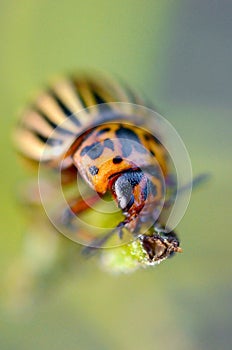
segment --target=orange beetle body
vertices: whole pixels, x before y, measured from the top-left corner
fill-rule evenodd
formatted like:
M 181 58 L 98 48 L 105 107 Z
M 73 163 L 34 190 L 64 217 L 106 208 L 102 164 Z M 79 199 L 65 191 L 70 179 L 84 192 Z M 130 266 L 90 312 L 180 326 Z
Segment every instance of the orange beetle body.
M 140 98 L 130 89 L 118 83 L 111 79 L 100 76 L 77 75 L 70 78 L 62 78 L 49 89 L 39 95 L 32 105 L 23 112 L 22 121 L 16 132 L 16 141 L 19 149 L 24 156 L 52 168 L 59 169 L 64 173 L 71 169 L 75 168 L 87 184 L 101 196 L 109 190 L 125 217 L 124 221 L 119 223 L 118 227 L 125 227 L 132 232 L 138 232 L 141 223 L 152 219 L 155 210 L 163 205 L 165 193 L 165 181 L 169 174 L 168 159 L 167 152 L 159 140 L 146 129 L 140 126 L 143 116 L 138 117 L 133 116 L 133 105 L 145 105 L 144 101 Z M 79 198 L 76 203 L 69 208 L 76 214 L 87 206 L 80 205 Z M 120 110 L 120 106 L 111 102 L 123 102 L 128 106 L 127 111 Z M 178 240 L 175 244 L 175 249 L 179 245 Z M 100 106 L 106 106 L 105 110 Z M 69 181 L 73 181 L 72 176 Z

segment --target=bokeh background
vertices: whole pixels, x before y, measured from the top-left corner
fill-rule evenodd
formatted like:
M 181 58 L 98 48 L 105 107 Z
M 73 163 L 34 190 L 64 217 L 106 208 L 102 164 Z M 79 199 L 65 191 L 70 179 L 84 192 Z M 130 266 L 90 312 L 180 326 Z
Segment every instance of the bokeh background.
M 53 1 L 49 0 L 0 0 L 0 32 L 1 54 L 0 76 L 1 102 L 1 152 L 0 191 L 1 197 L 0 243 L 1 283 L 0 298 L 0 350 L 27 349 L 112 349 L 174 349 L 203 350 L 232 349 L 232 342 L 231 219 L 231 152 L 232 68 L 231 22 L 232 2 L 225 0 L 179 0 L 175 1 L 157 0 L 96 1 L 82 0 Z M 42 223 L 37 224 L 31 215 L 29 228 L 25 213 L 17 199 L 18 187 L 25 177 L 24 171 L 17 160 L 10 137 L 18 110 L 27 100 L 28 96 L 54 74 L 88 67 L 106 70 L 120 76 L 136 89 L 146 94 L 159 110 L 176 128 L 186 144 L 191 157 L 194 173 L 211 172 L 211 180 L 194 193 L 187 212 L 178 227 L 184 250 L 183 254 L 154 268 L 138 271 L 130 275 L 111 275 L 101 270 L 93 260 L 84 261 L 76 252 L 76 245 L 63 238 L 48 238 Z

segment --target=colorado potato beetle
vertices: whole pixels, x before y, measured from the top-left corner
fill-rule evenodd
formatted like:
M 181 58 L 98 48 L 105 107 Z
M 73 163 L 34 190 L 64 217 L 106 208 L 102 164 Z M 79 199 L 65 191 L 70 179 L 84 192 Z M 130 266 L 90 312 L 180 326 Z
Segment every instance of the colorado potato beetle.
M 157 207 L 159 214 L 165 203 L 165 188 L 170 186 L 168 182 L 170 173 L 167 151 L 159 139 L 143 126 L 144 115 L 136 115 L 132 106 L 139 105 L 146 106 L 146 102 L 128 87 L 108 77 L 101 75 L 80 74 L 60 79 L 39 95 L 34 101 L 22 114 L 21 121 L 17 128 L 15 138 L 19 151 L 26 157 L 37 162 L 42 166 L 61 171 L 65 183 L 73 182 L 78 173 L 85 183 L 98 194 L 89 201 L 93 203 L 106 194 L 110 193 L 125 217 L 113 231 L 122 237 L 124 227 L 131 233 L 134 238 L 139 240 L 150 262 L 160 261 L 181 250 L 178 238 L 174 231 L 166 232 L 157 212 Z M 89 208 L 89 204 L 79 197 L 70 203 L 69 210 L 59 214 L 64 223 L 68 226 L 72 220 L 73 214 L 78 215 Z M 92 246 L 99 247 L 109 238 L 112 232 L 96 240 Z M 143 223 L 149 223 L 147 232 L 142 232 Z M 120 109 L 123 102 L 126 106 L 125 110 Z

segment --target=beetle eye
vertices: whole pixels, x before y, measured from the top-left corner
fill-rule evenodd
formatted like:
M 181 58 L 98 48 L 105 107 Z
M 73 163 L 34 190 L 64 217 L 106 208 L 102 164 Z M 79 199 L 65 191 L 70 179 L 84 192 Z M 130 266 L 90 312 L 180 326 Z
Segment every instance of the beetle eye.
M 114 187 L 115 192 L 117 199 L 118 204 L 121 209 L 125 209 L 130 203 L 130 201 L 132 206 L 133 202 L 133 191 L 132 187 L 130 183 L 124 176 L 120 176 L 116 181 Z

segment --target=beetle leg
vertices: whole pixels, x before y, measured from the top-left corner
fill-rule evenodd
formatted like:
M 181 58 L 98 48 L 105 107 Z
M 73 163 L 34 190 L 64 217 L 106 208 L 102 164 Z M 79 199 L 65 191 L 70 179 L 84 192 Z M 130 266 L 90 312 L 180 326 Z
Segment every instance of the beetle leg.
M 109 239 L 110 239 L 115 232 L 115 229 L 102 236 L 98 237 L 92 241 L 91 246 L 85 246 L 82 250 L 82 254 L 86 256 L 91 256 L 95 255 L 98 251 L 98 248 L 102 248 L 103 244 Z
M 82 250 L 82 254 L 87 256 L 91 256 L 95 255 L 98 251 L 98 248 L 102 248 L 104 243 L 106 243 L 113 235 L 117 234 L 121 241 L 123 238 L 123 228 L 126 228 L 127 224 L 131 223 L 130 222 L 127 218 L 125 220 L 120 222 L 115 228 L 102 236 L 98 237 L 91 242 L 91 246 L 87 246 Z
M 61 224 L 67 227 L 68 228 L 73 229 L 75 228 L 73 224 L 72 225 L 72 220 L 77 216 L 82 213 L 86 210 L 92 207 L 100 198 L 100 197 L 98 194 L 96 194 L 88 198 L 89 199 L 84 199 L 80 196 L 70 201 L 68 208 L 65 208 L 62 214 L 61 213 L 61 218 L 60 220 Z

